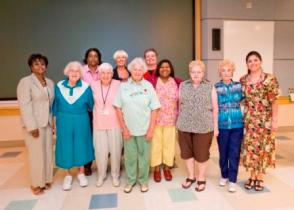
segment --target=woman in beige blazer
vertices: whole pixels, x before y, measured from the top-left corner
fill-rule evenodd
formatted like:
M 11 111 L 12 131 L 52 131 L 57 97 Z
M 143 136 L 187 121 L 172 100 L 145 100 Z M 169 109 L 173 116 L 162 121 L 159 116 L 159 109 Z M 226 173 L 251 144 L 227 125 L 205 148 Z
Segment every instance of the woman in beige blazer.
M 32 54 L 27 61 L 32 73 L 28 76 L 22 78 L 19 82 L 17 88 L 17 97 L 20 108 L 21 116 L 25 129 L 25 142 L 28 149 L 28 155 L 30 172 L 31 182 L 31 189 L 34 195 L 38 195 L 43 193 L 45 189 L 49 189 L 53 180 L 53 160 L 52 137 L 52 120 L 51 107 L 54 97 L 54 85 L 53 81 L 45 77 L 45 74 L 48 63 L 48 61 L 46 57 L 40 54 Z

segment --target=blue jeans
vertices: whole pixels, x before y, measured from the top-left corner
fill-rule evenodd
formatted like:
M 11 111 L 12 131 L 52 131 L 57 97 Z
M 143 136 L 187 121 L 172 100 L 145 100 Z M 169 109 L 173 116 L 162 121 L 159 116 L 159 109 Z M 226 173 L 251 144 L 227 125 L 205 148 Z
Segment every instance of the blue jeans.
M 219 129 L 219 134 L 217 139 L 220 156 L 219 160 L 219 164 L 221 172 L 222 177 L 224 178 L 228 178 L 230 183 L 231 182 L 236 183 L 237 179 L 238 169 L 240 157 L 240 153 L 241 145 L 243 138 L 243 128 L 236 128 L 232 129 Z

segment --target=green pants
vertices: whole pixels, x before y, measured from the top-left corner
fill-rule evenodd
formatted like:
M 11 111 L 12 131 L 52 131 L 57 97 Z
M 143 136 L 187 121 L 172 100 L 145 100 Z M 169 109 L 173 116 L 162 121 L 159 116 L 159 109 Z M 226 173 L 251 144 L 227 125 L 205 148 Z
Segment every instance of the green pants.
M 127 179 L 128 184 L 132 185 L 136 183 L 137 177 L 137 172 L 138 174 L 138 182 L 141 184 L 148 184 L 150 162 L 149 164 L 150 158 L 150 142 L 146 140 L 144 136 L 131 136 L 131 138 L 127 140 L 124 140 L 124 154 L 125 164 Z

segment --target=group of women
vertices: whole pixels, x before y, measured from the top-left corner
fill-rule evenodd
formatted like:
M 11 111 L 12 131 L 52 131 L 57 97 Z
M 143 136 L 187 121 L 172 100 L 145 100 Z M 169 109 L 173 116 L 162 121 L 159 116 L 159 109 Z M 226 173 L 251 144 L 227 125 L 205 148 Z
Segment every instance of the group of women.
M 110 63 L 102 63 L 100 50 L 91 48 L 85 52 L 84 67 L 77 61 L 68 63 L 64 70 L 65 79 L 55 84 L 45 76 L 48 61 L 46 57 L 40 54 L 33 54 L 27 59 L 32 74 L 21 79 L 16 90 L 22 118 L 26 132 L 26 144 L 28 149 L 32 192 L 37 195 L 50 188 L 53 181 L 53 157 L 52 134 L 56 132 L 55 164 L 66 171 L 62 186 L 63 190 L 71 190 L 73 179 L 70 169 L 77 167 L 78 171 L 76 178 L 81 187 L 88 186 L 87 176 L 92 174 L 91 166 L 94 159 L 97 167 L 97 187 L 101 187 L 106 179 L 109 154 L 111 167 L 112 185 L 116 187 L 120 186 L 121 162 L 123 155 L 127 181 L 124 192 L 130 193 L 136 183 L 139 183 L 141 192 L 147 192 L 150 166 L 154 168 L 153 177 L 155 182 L 160 182 L 162 174 L 167 182 L 173 179 L 171 169 L 174 164 L 176 143 L 178 138 L 182 158 L 187 168 L 187 177 L 182 184 L 182 188 L 189 188 L 196 181 L 195 191 L 203 191 L 206 186 L 206 169 L 210 154 L 209 151 L 213 137 L 217 138 L 220 156 L 219 164 L 221 171 L 220 186 L 228 186 L 229 192 L 235 192 L 240 155 L 241 152 L 244 167 L 250 170 L 250 177 L 245 183 L 245 189 L 263 190 L 266 167 L 275 165 L 275 132 L 277 128 L 277 100 L 279 89 L 278 82 L 274 76 L 262 71 L 262 59 L 259 53 L 255 51 L 250 52 L 245 59 L 249 71 L 238 83 L 232 80 L 235 69 L 234 63 L 229 60 L 224 60 L 219 63 L 218 71 L 221 79 L 218 83 L 214 84 L 205 79 L 206 68 L 203 62 L 198 60 L 189 62 L 189 80 L 183 81 L 176 76 L 171 60 L 165 59 L 157 62 L 157 51 L 151 48 L 144 51 L 144 59 L 137 57 L 127 65 L 128 54 L 122 50 L 116 51 L 113 56 L 117 66 L 113 69 Z M 241 111 L 241 103 L 245 104 L 244 116 Z

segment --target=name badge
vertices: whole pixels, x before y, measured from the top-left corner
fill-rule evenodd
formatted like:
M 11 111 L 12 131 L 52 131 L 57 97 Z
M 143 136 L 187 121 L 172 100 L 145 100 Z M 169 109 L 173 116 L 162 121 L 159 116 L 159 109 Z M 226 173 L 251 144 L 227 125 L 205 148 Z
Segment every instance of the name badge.
M 105 108 L 101 108 L 103 109 L 100 109 L 99 113 L 102 115 L 109 115 L 110 113 L 109 109 Z

